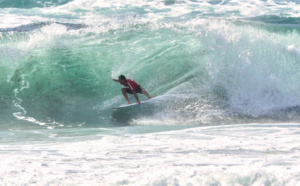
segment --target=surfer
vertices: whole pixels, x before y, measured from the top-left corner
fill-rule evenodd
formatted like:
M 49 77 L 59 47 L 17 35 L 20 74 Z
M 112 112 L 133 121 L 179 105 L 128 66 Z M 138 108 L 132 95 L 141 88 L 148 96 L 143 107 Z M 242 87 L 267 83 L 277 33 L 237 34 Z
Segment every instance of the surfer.
M 149 96 L 148 92 L 144 89 L 138 84 L 133 80 L 129 79 L 125 79 L 127 78 L 123 75 L 121 75 L 120 74 L 119 79 L 112 79 L 113 81 L 118 82 L 122 85 L 126 87 L 121 89 L 122 93 L 126 100 L 127 100 L 128 104 L 130 104 L 130 102 L 128 98 L 127 93 L 132 94 L 134 95 L 136 99 L 138 104 L 140 104 L 139 97 L 138 99 L 137 93 L 143 94 L 149 99 L 152 97 L 150 96 Z

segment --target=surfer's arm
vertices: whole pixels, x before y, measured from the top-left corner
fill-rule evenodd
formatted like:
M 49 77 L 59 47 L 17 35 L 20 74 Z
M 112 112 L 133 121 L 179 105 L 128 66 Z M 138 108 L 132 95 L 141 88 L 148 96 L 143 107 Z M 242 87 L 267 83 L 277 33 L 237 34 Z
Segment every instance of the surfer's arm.
M 136 99 L 138 104 L 140 104 L 140 103 L 137 93 L 136 95 L 136 91 L 134 91 L 133 94 Z
M 112 78 L 113 81 L 118 82 L 120 81 L 116 79 L 114 79 Z

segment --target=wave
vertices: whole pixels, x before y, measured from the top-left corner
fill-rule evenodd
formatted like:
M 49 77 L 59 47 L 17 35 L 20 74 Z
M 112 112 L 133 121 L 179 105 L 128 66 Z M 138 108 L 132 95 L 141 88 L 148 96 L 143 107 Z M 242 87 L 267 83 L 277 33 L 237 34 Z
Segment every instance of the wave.
M 174 125 L 190 125 L 282 121 L 298 121 L 300 91 L 298 86 L 300 62 L 300 38 L 297 24 L 287 25 L 246 19 L 200 18 L 170 19 L 163 21 L 144 19 L 138 16 L 106 16 L 94 23 L 86 22 L 66 23 L 62 21 L 50 22 L 41 22 L 2 29 L 0 35 L 0 67 L 1 96 L 0 103 L 1 128 L 12 129 L 38 127 L 46 128 L 61 127 L 89 127 L 102 126 L 167 124 Z M 152 95 L 163 95 L 159 101 L 152 104 L 151 108 L 142 110 L 114 111 L 110 108 L 124 103 L 124 99 L 120 92 L 120 85 L 110 80 L 124 74 L 129 78 L 134 79 Z
M 1 0 L 0 3 L 0 8 L 21 8 L 25 9 L 36 8 L 48 7 L 64 5 L 65 4 L 72 1 L 72 0 L 35 0 L 21 0 L 23 1 L 17 0 Z
M 68 23 L 50 22 L 41 22 L 39 23 L 35 23 L 23 25 L 12 28 L 0 28 L 0 32 L 27 32 L 32 31 L 38 29 L 39 29 L 48 25 L 55 24 L 66 26 L 67 30 L 76 30 L 81 29 L 87 27 L 87 25 L 81 24 Z
M 264 15 L 260 16 L 254 17 L 248 19 L 252 21 L 257 21 L 265 23 L 278 24 L 286 24 L 299 25 L 300 23 L 300 18 L 296 17 L 281 16 L 271 15 Z

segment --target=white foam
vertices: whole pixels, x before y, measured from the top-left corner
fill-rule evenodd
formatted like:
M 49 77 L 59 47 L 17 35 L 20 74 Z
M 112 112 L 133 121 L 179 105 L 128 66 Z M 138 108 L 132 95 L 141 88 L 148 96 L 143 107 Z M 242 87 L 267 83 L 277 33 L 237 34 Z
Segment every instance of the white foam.
M 52 130 L 49 137 L 52 141 L 55 133 L 55 142 L 47 141 L 44 135 L 40 137 L 43 141 L 38 142 L 38 134 L 33 131 L 32 135 L 36 135 L 35 142 L 28 139 L 22 143 L 6 144 L 1 144 L 2 169 L 0 171 L 0 179 L 3 184 L 87 184 L 115 185 L 119 184 L 138 185 L 152 185 L 156 184 L 171 185 L 175 184 L 182 185 L 188 184 L 193 185 L 209 185 L 213 184 L 230 185 L 255 185 L 268 184 L 275 185 L 283 183 L 290 184 L 299 184 L 300 163 L 299 159 L 300 155 L 298 143 L 299 124 L 271 124 L 267 125 L 257 124 L 242 125 L 209 126 L 182 130 L 161 132 L 151 132 L 151 127 L 144 128 L 147 133 L 135 134 L 141 127 L 114 128 L 106 133 L 101 129 L 97 135 L 94 128 L 89 130 L 94 132 L 86 138 L 80 135 L 69 140 L 60 135 L 60 130 Z M 87 129 L 69 129 L 76 130 L 79 135 L 81 130 L 86 135 Z
M 0 22 L 1 28 L 10 28 L 33 23 L 46 22 L 55 22 L 82 23 L 92 23 L 94 24 L 103 22 L 107 18 L 119 16 L 122 14 L 130 14 L 139 15 L 138 8 L 146 11 L 145 14 L 140 15 L 140 18 L 150 22 L 157 23 L 163 21 L 167 18 L 174 18 L 187 16 L 195 12 L 199 12 L 197 17 L 207 17 L 207 15 L 214 15 L 219 14 L 225 18 L 254 17 L 262 15 L 286 15 L 292 17 L 297 17 L 299 14 L 299 7 L 293 1 L 278 3 L 271 1 L 250 0 L 252 1 L 243 0 L 235 1 L 237 0 L 223 1 L 217 4 L 211 4 L 210 1 L 198 1 L 198 2 L 186 0 L 178 2 L 176 1 L 169 5 L 163 1 L 139 1 L 127 0 L 123 1 L 89 0 L 76 0 L 60 6 L 43 8 L 25 9 L 6 9 L 0 16 L 1 20 Z M 109 9 L 116 12 L 114 15 L 110 14 L 106 15 L 98 9 Z M 127 12 L 127 8 L 132 8 L 133 10 Z M 125 10 L 123 12 L 119 10 Z

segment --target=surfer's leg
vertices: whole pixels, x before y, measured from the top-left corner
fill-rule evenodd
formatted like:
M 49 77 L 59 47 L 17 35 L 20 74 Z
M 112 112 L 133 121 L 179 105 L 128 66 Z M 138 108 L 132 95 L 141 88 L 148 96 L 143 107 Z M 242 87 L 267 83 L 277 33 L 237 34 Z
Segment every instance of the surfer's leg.
M 129 105 L 130 103 L 130 102 L 127 95 L 126 88 L 122 88 L 121 90 L 123 95 L 127 101 L 128 103 Z
M 142 89 L 142 93 L 149 99 L 152 98 L 145 89 Z

